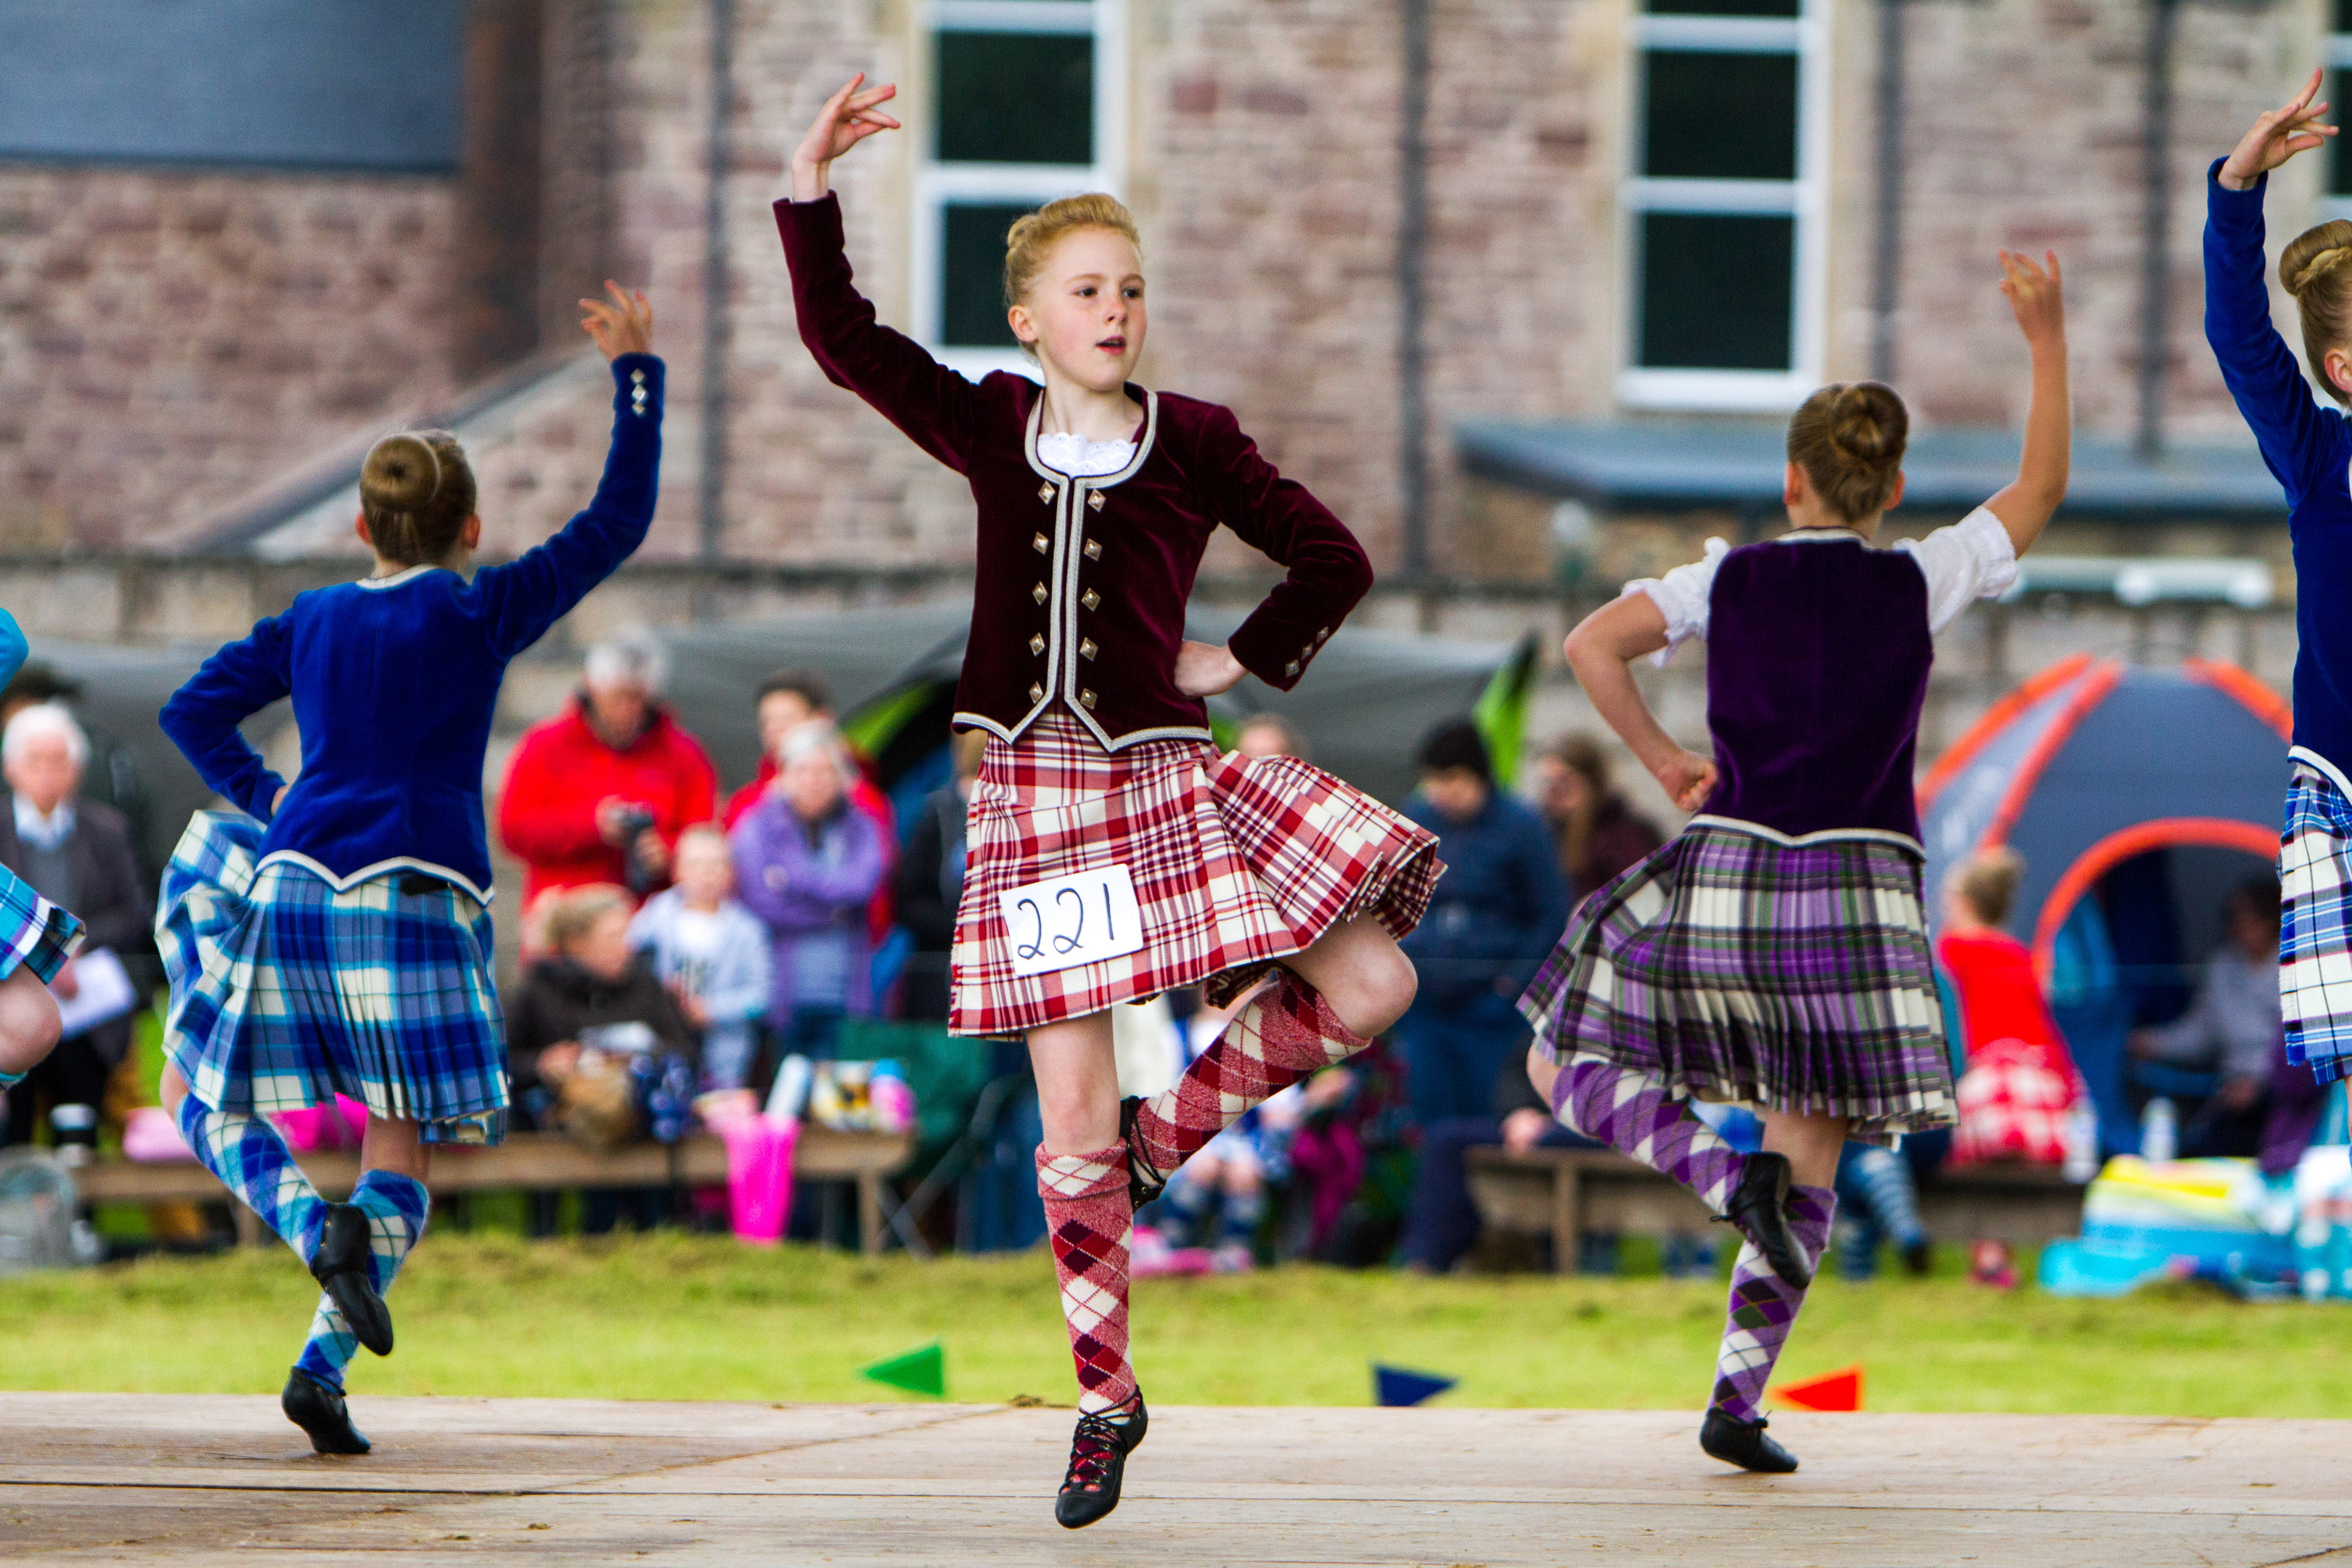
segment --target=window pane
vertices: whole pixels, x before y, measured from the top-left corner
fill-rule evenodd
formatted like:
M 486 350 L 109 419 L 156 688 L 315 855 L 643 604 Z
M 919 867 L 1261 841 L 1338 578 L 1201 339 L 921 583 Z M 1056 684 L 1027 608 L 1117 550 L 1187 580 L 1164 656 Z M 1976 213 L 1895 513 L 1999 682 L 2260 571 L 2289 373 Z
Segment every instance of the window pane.
M 1790 216 L 1650 213 L 1641 217 L 1641 315 L 1639 363 L 1642 367 L 1784 371 L 1790 368 L 1795 220 Z
M 1647 0 L 1643 9 L 1654 15 L 1688 15 L 1794 18 L 1801 15 L 1801 0 Z M 2339 5 L 2352 4 L 2352 0 L 2336 0 Z
M 1798 62 L 1796 56 L 1656 50 L 1646 52 L 1643 174 L 1654 177 L 1792 179 L 1796 176 Z
M 1034 204 L 950 204 L 942 209 L 943 246 L 940 312 L 942 347 L 1013 348 L 1018 345 L 1007 321 L 1003 300 L 1006 235 L 1013 223 L 1034 208 Z
M 1079 164 L 1093 163 L 1093 37 L 1087 35 L 942 31 L 937 35 L 938 84 L 938 157 L 940 161 Z

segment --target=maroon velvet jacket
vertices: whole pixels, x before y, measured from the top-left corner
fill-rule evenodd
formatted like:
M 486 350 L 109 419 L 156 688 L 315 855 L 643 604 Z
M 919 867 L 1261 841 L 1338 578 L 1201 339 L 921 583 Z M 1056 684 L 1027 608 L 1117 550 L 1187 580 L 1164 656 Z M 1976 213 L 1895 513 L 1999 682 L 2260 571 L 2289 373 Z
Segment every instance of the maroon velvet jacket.
M 775 203 L 803 340 L 833 382 L 861 395 L 930 455 L 967 478 L 979 507 L 974 615 L 957 696 L 956 725 L 1015 739 L 1057 700 L 1110 752 L 1152 738 L 1210 739 L 1204 702 L 1179 692 L 1172 677 L 1188 600 L 1207 541 L 1220 522 L 1289 571 L 1229 640 L 1232 652 L 1249 671 L 1277 689 L 1289 689 L 1373 581 L 1368 558 L 1349 531 L 1299 484 L 1281 478 L 1223 406 L 1129 386 L 1145 413 L 1131 461 L 1109 476 L 1067 479 L 1037 459 L 1041 389 L 1024 377 L 995 372 L 975 385 L 876 320 L 873 306 L 856 292 L 845 256 L 839 198 Z

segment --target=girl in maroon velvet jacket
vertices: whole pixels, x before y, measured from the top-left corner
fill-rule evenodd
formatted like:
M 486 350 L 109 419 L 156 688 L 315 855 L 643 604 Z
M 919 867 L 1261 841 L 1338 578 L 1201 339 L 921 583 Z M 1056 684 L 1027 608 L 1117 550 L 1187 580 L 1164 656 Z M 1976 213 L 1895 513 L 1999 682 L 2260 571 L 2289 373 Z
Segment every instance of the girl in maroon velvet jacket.
M 978 505 L 975 607 L 954 722 L 989 736 L 969 816 L 969 861 L 952 955 L 951 1032 L 1027 1038 L 1041 1094 L 1045 1137 L 1036 1160 L 1081 1390 L 1080 1418 L 1055 1517 L 1074 1529 L 1109 1513 L 1147 1415 L 1127 1353 L 1127 1258 L 1133 1212 L 1192 1152 L 1253 1104 L 1361 1047 L 1404 1012 L 1414 993 L 1414 973 L 1396 943 L 1421 917 L 1439 869 L 1426 833 L 1337 779 L 1293 758 L 1246 759 L 1213 750 L 1203 700 L 1250 675 L 1288 690 L 1370 586 L 1370 563 L 1349 531 L 1302 487 L 1278 475 L 1225 408 L 1133 384 L 1148 322 L 1139 237 L 1126 208 L 1104 195 L 1055 201 L 1012 226 L 1005 272 L 1007 320 L 1044 381 L 997 372 L 974 385 L 877 321 L 854 286 L 828 168 L 859 141 L 898 124 L 880 109 L 895 88 L 862 89 L 862 75 L 828 100 L 792 158 L 792 199 L 775 204 L 803 339 L 830 379 L 863 397 L 925 450 L 968 479 Z M 1194 984 L 1220 1003 L 1273 977 L 1177 1087 L 1149 1100 L 1119 1100 L 1108 1007 Z M 1184 610 L 1206 542 L 1221 523 L 1288 569 L 1286 577 L 1222 647 L 1183 639 Z

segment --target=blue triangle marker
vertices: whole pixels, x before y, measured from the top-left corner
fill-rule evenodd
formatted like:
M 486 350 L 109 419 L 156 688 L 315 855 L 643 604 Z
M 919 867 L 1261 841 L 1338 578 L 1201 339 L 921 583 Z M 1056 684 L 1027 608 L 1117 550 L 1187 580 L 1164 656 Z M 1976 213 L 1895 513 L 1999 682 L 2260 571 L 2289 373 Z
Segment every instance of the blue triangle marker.
M 1374 1363 L 1373 1368 L 1376 1400 L 1381 1406 L 1394 1407 L 1414 1406 L 1455 1386 L 1458 1380 L 1403 1370 Z

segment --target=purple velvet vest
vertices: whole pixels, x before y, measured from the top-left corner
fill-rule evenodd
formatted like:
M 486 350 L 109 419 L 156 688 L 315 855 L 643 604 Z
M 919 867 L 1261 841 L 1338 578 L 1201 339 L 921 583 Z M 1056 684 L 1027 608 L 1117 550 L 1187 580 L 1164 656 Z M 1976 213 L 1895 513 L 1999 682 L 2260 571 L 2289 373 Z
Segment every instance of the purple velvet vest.
M 1907 552 L 1876 550 L 1843 534 L 1834 538 L 1748 545 L 1726 554 L 1714 579 L 1707 636 L 1709 720 L 1721 781 L 1703 810 L 1793 835 L 1871 828 L 1918 837 L 1914 781 L 1916 733 L 1934 653 L 1924 574 Z

